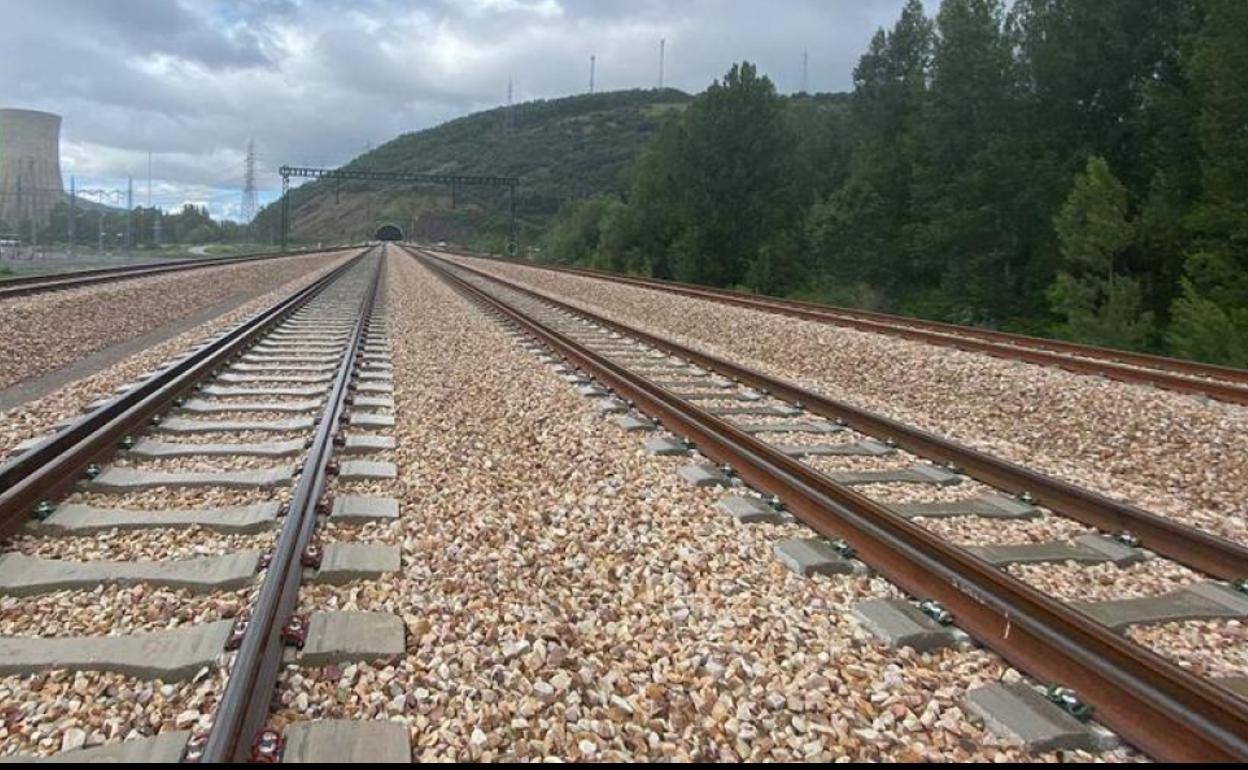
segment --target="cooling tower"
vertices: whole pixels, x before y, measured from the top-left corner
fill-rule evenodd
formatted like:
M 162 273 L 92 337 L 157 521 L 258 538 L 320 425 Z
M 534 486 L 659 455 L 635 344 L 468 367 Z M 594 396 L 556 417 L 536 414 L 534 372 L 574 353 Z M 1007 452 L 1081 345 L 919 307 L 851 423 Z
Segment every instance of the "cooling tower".
M 59 150 L 61 116 L 44 112 L 16 109 L 0 109 L 0 220 L 14 229 L 32 220 L 46 225 L 53 207 L 65 197 L 60 167 Z

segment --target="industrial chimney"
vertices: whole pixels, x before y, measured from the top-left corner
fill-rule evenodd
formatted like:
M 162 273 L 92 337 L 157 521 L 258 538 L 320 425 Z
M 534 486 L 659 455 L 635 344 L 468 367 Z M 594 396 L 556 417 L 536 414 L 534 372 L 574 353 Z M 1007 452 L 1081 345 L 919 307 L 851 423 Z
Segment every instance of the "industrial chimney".
M 60 166 L 59 143 L 61 116 L 50 113 L 18 109 L 0 109 L 0 220 L 13 229 L 32 221 L 41 225 L 48 223 L 52 209 L 65 198 Z

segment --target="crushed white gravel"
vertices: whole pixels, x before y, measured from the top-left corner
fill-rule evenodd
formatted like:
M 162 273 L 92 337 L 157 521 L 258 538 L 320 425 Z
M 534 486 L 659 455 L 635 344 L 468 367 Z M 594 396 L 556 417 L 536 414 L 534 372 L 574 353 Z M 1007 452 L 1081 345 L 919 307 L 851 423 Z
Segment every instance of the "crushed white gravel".
M 631 325 L 795 381 L 807 388 L 959 441 L 1234 540 L 1248 542 L 1248 409 L 1168 391 L 1067 373 L 1063 371 L 654 291 L 519 265 L 472 259 L 472 266 Z
M 11 449 L 27 439 L 48 433 L 57 422 L 78 415 L 89 403 L 112 394 L 114 390 L 131 382 L 160 364 L 185 353 L 194 345 L 206 341 L 298 289 L 312 282 L 348 257 L 319 258 L 320 263 L 304 265 L 292 278 L 279 282 L 274 279 L 275 288 L 208 323 L 196 327 L 90 376 L 77 380 L 45 396 L 0 413 L 0 456 L 6 455 Z M 265 440 L 280 440 L 273 434 L 267 434 Z M 179 441 L 197 440 L 185 435 Z M 46 333 L 46 329 L 34 330 L 30 333 Z
M 217 267 L 139 278 L 0 301 L 0 315 L 5 319 L 6 333 L 0 340 L 0 388 L 54 369 L 117 342 L 134 337 L 236 297 L 250 296 L 259 287 L 277 287 L 339 260 L 341 255 L 315 255 Z
M 864 597 L 895 597 L 896 590 L 875 576 L 797 579 L 771 559 L 772 541 L 808 532 L 794 525 L 740 528 L 712 506 L 719 493 L 686 486 L 673 472 L 684 459 L 648 457 L 636 435 L 623 433 L 474 309 L 405 256 L 390 263 L 391 326 L 395 351 L 400 520 L 371 528 L 366 538 L 396 543 L 404 550 L 402 573 L 346 586 L 304 588 L 302 605 L 396 612 L 408 626 L 408 652 L 395 662 L 286 672 L 274 725 L 315 717 L 390 719 L 408 724 L 416 760 L 562 759 L 567 760 L 903 759 L 1014 760 L 1023 753 L 970 722 L 960 706 L 967 689 L 985 681 L 1018 676 L 993 655 L 973 647 L 926 654 L 883 649 L 849 618 L 849 608 Z M 1135 756 L 1122 749 L 1103 756 L 1109 760 Z M 321 533 L 341 539 L 342 527 Z

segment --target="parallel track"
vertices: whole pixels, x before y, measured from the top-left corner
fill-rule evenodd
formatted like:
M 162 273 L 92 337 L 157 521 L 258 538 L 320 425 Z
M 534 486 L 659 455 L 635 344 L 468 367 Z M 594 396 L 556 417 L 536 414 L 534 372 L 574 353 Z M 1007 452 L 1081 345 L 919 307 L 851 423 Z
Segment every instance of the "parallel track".
M 357 368 L 365 358 L 364 341 L 384 337 L 385 331 L 372 323 L 385 256 L 369 258 L 375 250 L 369 248 L 309 285 L 163 369 L 0 467 L 0 536 L 16 533 L 38 511 L 42 516 L 55 509 L 57 500 L 75 489 L 84 476 L 95 478 L 90 466 L 103 467 L 120 445 L 124 448 L 167 410 L 178 408 L 183 399 L 227 367 L 233 367 L 244 352 L 275 330 L 307 328 L 298 335 L 316 337 L 315 328 L 346 330 L 345 342 L 337 342 L 343 332 L 335 331 L 320 344 L 339 350 L 306 450 L 298 466 L 295 485 L 282 512 L 281 527 L 254 604 L 242 614 L 245 624 L 235 626 L 238 648 L 207 739 L 187 746 L 185 759 L 205 762 L 272 761 L 273 752 L 257 754 L 257 745 L 280 746 L 280 737 L 263 734 L 285 651 L 291 643 L 285 629 L 294 612 L 314 530 L 324 509 L 332 457 L 340 443 Z M 297 321 L 332 290 L 340 296 L 319 315 L 327 320 Z M 259 369 L 298 369 L 298 358 L 285 354 Z M 244 395 L 247 388 L 227 386 L 233 396 Z M 284 377 L 257 377 L 257 381 L 275 381 Z M 183 446 L 193 457 L 197 446 Z M 222 401 L 225 411 L 237 408 Z M 264 393 L 264 385 L 251 392 Z
M 63 273 L 13 277 L 0 280 L 0 300 L 123 280 L 177 272 L 319 253 L 330 253 L 358 248 L 353 246 L 344 246 L 325 249 L 309 249 L 297 251 L 260 253 L 236 256 L 168 261 L 71 271 Z
M 842 412 L 840 406 L 790 385 L 721 362 L 478 271 L 421 254 L 418 258 L 462 293 L 501 316 L 662 423 L 676 435 L 688 438 L 705 456 L 728 465 L 753 488 L 777 496 L 789 510 L 823 536 L 845 538 L 868 564 L 913 596 L 941 601 L 965 631 L 1041 681 L 1075 684 L 1086 701 L 1095 706 L 1098 718 L 1142 750 L 1161 760 L 1248 759 L 1248 718 L 1242 702 L 1228 691 L 1181 668 L 895 513 L 889 507 L 849 488 L 579 342 L 550 320 L 543 320 L 484 287 L 495 286 L 585 324 L 605 329 L 785 398 L 799 395 L 802 406 L 826 416 L 845 414 L 852 427 L 868 432 L 878 425 L 870 415 Z M 1050 484 L 1049 501 L 1036 494 L 1039 502 L 1080 520 L 1128 521 L 1136 532 L 1154 526 L 1152 548 L 1204 563 L 1212 574 L 1243 577 L 1244 549 L 1145 513 L 996 460 L 966 473 L 1001 474 L 994 483 L 1024 472 L 1034 484 Z M 957 446 L 893 423 L 886 426 L 902 445 L 919 453 L 946 452 Z M 1182 544 L 1166 544 L 1165 536 L 1181 540 Z
M 537 264 L 526 266 L 607 281 L 875 333 L 1067 370 L 1075 373 L 1152 386 L 1236 404 L 1248 404 L 1248 370 L 1056 340 L 862 310 L 835 307 L 671 281 L 637 277 L 584 268 Z M 466 257 L 487 258 L 477 254 L 457 253 Z

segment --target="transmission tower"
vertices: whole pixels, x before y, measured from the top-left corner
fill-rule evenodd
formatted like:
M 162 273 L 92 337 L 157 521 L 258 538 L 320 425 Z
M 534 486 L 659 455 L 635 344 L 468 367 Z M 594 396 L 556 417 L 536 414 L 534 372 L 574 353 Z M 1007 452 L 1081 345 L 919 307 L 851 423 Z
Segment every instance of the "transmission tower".
M 256 160 L 254 140 L 249 140 L 245 162 L 244 183 L 241 206 L 241 217 L 244 224 L 250 223 L 255 217 L 257 206 L 256 175 Z
M 808 93 L 808 51 L 804 48 L 802 58 L 801 93 L 805 94 Z
M 595 91 L 595 79 L 596 55 L 591 54 L 590 59 L 589 93 L 592 95 Z

